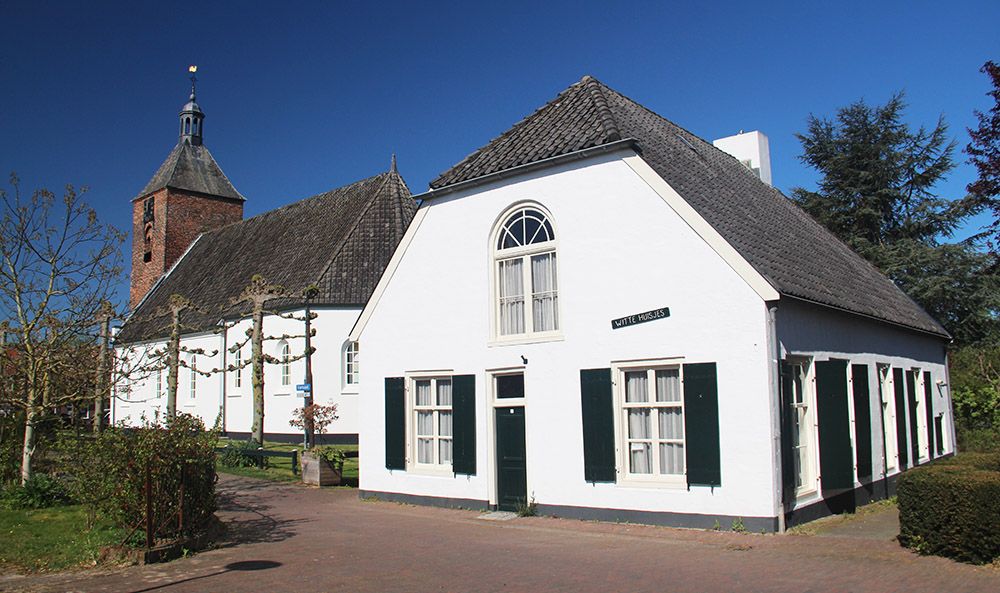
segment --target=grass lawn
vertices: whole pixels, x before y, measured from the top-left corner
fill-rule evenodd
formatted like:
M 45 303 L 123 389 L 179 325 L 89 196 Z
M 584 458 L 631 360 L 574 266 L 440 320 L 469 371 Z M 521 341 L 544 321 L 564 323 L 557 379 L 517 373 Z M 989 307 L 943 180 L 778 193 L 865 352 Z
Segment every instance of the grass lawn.
M 290 458 L 268 458 L 268 468 L 262 469 L 253 467 L 247 468 L 236 468 L 224 467 L 217 461 L 216 466 L 218 472 L 222 473 L 280 481 L 294 482 L 302 480 L 300 476 L 293 474 Z M 342 486 L 358 487 L 358 457 L 345 459 Z M 301 445 L 265 441 L 264 446 L 265 450 L 280 451 L 286 451 L 301 450 Z M 358 445 L 339 445 L 335 447 L 348 451 L 358 451 Z M 218 446 L 223 446 L 230 441 L 221 440 Z
M 79 504 L 45 509 L 13 510 L 0 509 L 0 569 L 34 572 L 57 570 L 78 566 L 90 566 L 96 563 L 101 546 L 120 544 L 125 534 L 108 523 L 99 521 L 92 530 L 86 530 L 87 514 L 85 508 Z

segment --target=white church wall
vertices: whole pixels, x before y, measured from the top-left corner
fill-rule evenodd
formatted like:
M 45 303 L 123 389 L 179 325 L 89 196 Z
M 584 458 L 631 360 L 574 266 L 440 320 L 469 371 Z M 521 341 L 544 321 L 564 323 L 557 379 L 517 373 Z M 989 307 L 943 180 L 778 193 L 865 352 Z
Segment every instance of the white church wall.
M 342 352 L 347 337 L 358 315 L 358 306 L 316 309 L 313 364 L 314 399 L 316 403 L 338 405 L 338 419 L 325 430 L 328 435 L 344 435 L 344 440 L 352 440 L 358 431 L 357 388 L 343 384 Z M 210 427 L 214 425 L 224 405 L 225 413 L 223 429 L 238 436 L 250 433 L 252 423 L 252 368 L 248 366 L 239 371 L 239 382 L 235 371 L 196 377 L 195 398 L 190 396 L 190 370 L 182 368 L 178 371 L 178 411 L 197 415 Z M 265 364 L 265 434 L 289 436 L 300 432 L 288 424 L 294 410 L 303 406 L 303 399 L 294 388 L 305 380 L 305 360 L 301 359 L 289 363 L 288 384 L 283 384 L 281 364 Z M 162 374 L 162 392 L 158 398 L 156 373 L 130 381 L 127 399 L 115 398 L 114 419 L 135 426 L 143 414 L 150 418 L 165 411 L 166 370 Z M 225 335 L 212 333 L 182 336 L 182 348 L 205 350 L 206 354 L 197 356 L 198 367 L 204 370 L 219 369 L 236 364 L 236 355 L 224 350 L 246 339 L 245 332 L 251 325 L 249 320 L 243 320 L 228 329 Z M 267 315 L 264 321 L 264 336 L 303 335 L 304 322 Z M 281 340 L 269 340 L 264 343 L 265 352 L 277 359 L 281 358 Z M 304 353 L 304 338 L 287 339 L 292 358 Z M 153 342 L 132 348 L 136 356 L 164 347 L 164 342 Z M 251 346 L 247 344 L 241 348 L 242 362 L 249 362 Z M 118 348 L 119 353 L 127 354 L 128 348 Z M 189 360 L 191 354 L 181 353 L 184 360 Z M 301 317 L 304 313 L 298 310 L 295 315 Z
M 618 155 L 598 157 L 438 198 L 423 206 L 426 214 L 360 336 L 365 352 L 365 380 L 361 394 L 361 490 L 480 501 L 494 501 L 492 413 L 488 403 L 489 369 L 524 368 L 528 493 L 538 504 L 690 513 L 774 517 L 775 504 L 772 480 L 774 476 L 766 336 L 766 310 L 761 299 Z M 671 358 L 687 362 L 718 362 L 722 487 L 650 487 L 585 482 L 580 387 L 580 369 L 611 367 L 616 361 Z M 477 475 L 424 475 L 385 468 L 384 379 L 432 369 L 444 375 L 476 375 Z M 550 211 L 557 240 L 560 334 L 555 340 L 534 343 L 500 344 L 491 338 L 492 229 L 500 214 L 521 200 L 534 200 Z M 611 319 L 669 306 L 671 317 L 612 331 Z

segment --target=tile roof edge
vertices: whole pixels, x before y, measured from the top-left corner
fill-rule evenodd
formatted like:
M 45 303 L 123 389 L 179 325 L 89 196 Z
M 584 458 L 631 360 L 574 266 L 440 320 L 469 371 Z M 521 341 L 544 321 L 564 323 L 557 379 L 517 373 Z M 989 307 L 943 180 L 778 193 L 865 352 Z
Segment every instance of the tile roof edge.
M 841 312 L 847 314 L 862 317 L 880 323 L 923 334 L 949 342 L 953 340 L 952 336 L 944 329 L 944 333 L 940 333 L 906 324 L 892 321 L 879 317 L 807 298 L 790 294 L 780 290 L 782 297 L 816 306 Z M 940 325 L 935 319 L 934 321 Z
M 632 137 L 613 141 L 523 164 L 452 184 L 430 189 L 424 193 L 411 196 L 413 200 L 428 200 L 462 190 L 536 170 L 545 168 L 571 161 L 584 159 L 593 156 L 631 148 L 640 153 L 638 140 Z

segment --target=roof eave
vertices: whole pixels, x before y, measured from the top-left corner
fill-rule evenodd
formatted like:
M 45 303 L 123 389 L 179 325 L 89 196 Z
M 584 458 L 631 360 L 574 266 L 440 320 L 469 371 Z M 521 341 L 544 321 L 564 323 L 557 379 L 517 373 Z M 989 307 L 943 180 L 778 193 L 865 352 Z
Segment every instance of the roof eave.
M 527 163 L 498 171 L 438 188 L 433 188 L 421 194 L 413 195 L 411 199 L 423 201 L 515 176 L 524 174 L 528 172 L 598 155 L 629 149 L 639 152 L 639 142 L 634 138 L 626 138 Z
M 953 341 L 953 337 L 942 327 L 940 332 L 933 331 L 898 322 L 893 321 L 877 316 L 856 311 L 830 304 L 799 296 L 786 293 L 782 291 L 780 295 L 784 298 L 795 300 L 812 305 L 821 307 L 872 320 L 881 323 L 890 325 L 907 330 L 923 334 L 945 341 L 949 342 Z

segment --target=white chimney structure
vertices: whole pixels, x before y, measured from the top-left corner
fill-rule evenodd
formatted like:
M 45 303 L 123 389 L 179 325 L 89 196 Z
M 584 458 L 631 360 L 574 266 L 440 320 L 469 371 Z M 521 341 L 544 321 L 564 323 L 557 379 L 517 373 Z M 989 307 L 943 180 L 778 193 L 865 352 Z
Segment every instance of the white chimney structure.
M 714 140 L 713 145 L 734 157 L 766 183 L 772 185 L 771 169 L 769 153 L 769 145 L 767 136 L 758 131 L 745 132 L 741 131 L 738 134 Z

